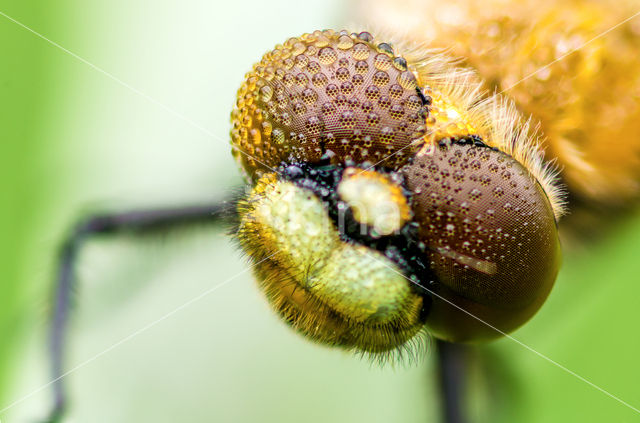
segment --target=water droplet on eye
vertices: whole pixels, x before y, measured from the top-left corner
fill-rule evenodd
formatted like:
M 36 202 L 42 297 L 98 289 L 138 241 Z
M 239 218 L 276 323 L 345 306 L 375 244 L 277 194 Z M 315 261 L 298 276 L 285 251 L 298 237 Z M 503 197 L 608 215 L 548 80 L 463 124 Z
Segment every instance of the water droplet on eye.
M 262 140 L 261 133 L 256 129 L 251 129 L 249 132 L 249 134 L 254 145 L 258 145 L 261 144 Z
M 263 136 L 264 135 L 266 136 L 270 136 L 272 132 L 272 125 L 270 122 L 266 121 L 265 121 L 261 124 Z
M 313 45 L 309 45 L 305 51 L 305 54 L 308 56 L 314 56 L 318 53 L 318 49 L 317 47 Z
M 287 99 L 284 95 L 280 94 L 276 96 L 276 103 L 281 107 L 285 107 L 287 103 Z
M 402 106 L 398 104 L 392 106 L 389 112 L 390 116 L 395 119 L 401 119 L 404 114 L 404 110 Z
M 407 70 L 407 64 L 406 60 L 402 57 L 397 57 L 393 59 L 393 64 L 395 68 L 401 71 L 403 71 Z
M 395 137 L 394 131 L 392 128 L 388 127 L 383 127 L 380 133 L 380 139 L 382 142 L 386 142 L 388 143 L 393 141 Z
M 379 123 L 380 119 L 380 117 L 375 113 L 369 113 L 366 118 L 368 124 L 371 125 L 375 125 Z
M 375 56 L 374 61 L 374 65 L 377 69 L 381 71 L 385 71 L 389 69 L 392 65 L 392 64 L 391 60 L 387 54 L 382 53 Z
M 368 32 L 364 31 L 358 34 L 358 38 L 366 42 L 369 42 L 373 41 L 373 36 Z
M 351 111 L 346 111 L 341 114 L 340 118 L 340 122 L 343 126 L 347 128 L 351 128 L 355 126 L 356 121 L 354 113 Z
M 359 60 L 366 60 L 369 56 L 370 52 L 370 48 L 366 46 L 366 45 L 362 43 L 358 43 L 353 46 L 352 53 L 354 59 Z
M 328 45 L 330 41 L 325 35 L 319 34 L 317 39 L 314 44 L 316 47 L 320 48 L 324 47 Z
M 323 104 L 322 109 L 322 113 L 326 115 L 330 115 L 336 112 L 336 108 L 335 105 L 331 102 L 327 102 Z
M 295 66 L 302 69 L 303 68 L 304 68 L 308 65 L 309 61 L 308 57 L 306 55 L 302 54 L 301 54 L 295 57 Z
M 336 61 L 338 56 L 334 49 L 330 47 L 326 47 L 321 49 L 318 56 L 318 60 L 323 64 L 325 65 L 329 65 Z
M 372 80 L 375 85 L 379 86 L 383 86 L 389 83 L 389 76 L 386 72 L 382 71 L 377 71 L 373 76 Z
M 306 47 L 303 43 L 298 41 L 293 46 L 291 52 L 294 55 L 298 55 L 302 53 L 303 53 L 306 48 Z
M 346 35 L 343 35 L 339 37 L 337 46 L 339 49 L 346 50 L 350 48 L 354 45 L 354 42 L 352 38 Z
M 404 88 L 408 90 L 415 90 L 417 86 L 417 82 L 415 77 L 412 72 L 408 71 L 406 71 L 399 75 L 397 80 L 400 85 Z
M 295 82 L 296 80 L 294 76 L 290 73 L 286 73 L 282 79 L 284 84 L 287 86 L 292 86 Z
M 365 93 L 366 97 L 370 99 L 375 99 L 380 96 L 380 92 L 379 88 L 373 85 L 371 85 L 366 88 Z
M 378 43 L 377 50 L 380 52 L 386 53 L 388 55 L 393 56 L 394 52 L 393 49 L 390 44 L 386 43 L 380 43 L 379 45 Z
M 373 109 L 373 105 L 371 102 L 365 101 L 367 102 L 363 102 L 361 107 L 364 112 L 371 112 Z
M 296 81 L 298 85 L 302 87 L 307 85 L 309 80 L 308 79 L 307 75 L 303 73 L 299 73 L 296 77 Z
M 368 70 L 368 65 L 366 61 L 357 61 L 355 65 L 355 69 L 357 73 L 362 74 L 366 73 Z
M 347 100 L 346 96 L 342 95 L 338 95 L 335 99 L 334 101 L 336 105 L 340 106 L 344 106 L 347 102 Z
M 410 95 L 407 99 L 405 103 L 405 107 L 410 110 L 412 111 L 416 111 L 420 109 L 422 107 L 422 103 L 419 97 L 415 95 Z M 398 85 L 393 85 L 399 87 L 400 87 L 401 90 L 403 88 Z
M 260 89 L 261 102 L 267 102 L 271 100 L 273 94 L 273 90 L 270 86 L 266 85 Z
M 272 138 L 272 141 L 278 144 L 282 144 L 285 140 L 285 136 L 283 131 L 277 128 L 273 130 L 271 134 Z
M 321 123 L 318 117 L 314 116 L 312 116 L 307 120 L 306 124 L 306 128 L 309 133 L 309 135 L 314 136 L 318 136 L 320 132 L 321 127 Z
M 391 103 L 389 97 L 385 96 L 381 96 L 378 101 L 379 106 L 384 109 L 388 109 L 390 107 Z
M 401 97 L 403 93 L 403 89 L 397 84 L 393 84 L 389 89 L 389 97 L 396 100 L 400 98 Z M 410 109 L 412 108 L 408 106 Z
M 487 175 L 481 175 L 479 179 L 480 179 L 480 184 L 483 186 L 488 186 L 491 182 L 491 178 Z
M 348 95 L 352 94 L 354 89 L 353 85 L 351 82 L 347 81 L 341 84 L 341 90 L 343 94 Z
M 296 102 L 293 107 L 293 111 L 298 115 L 300 115 L 306 113 L 307 110 L 305 105 L 304 104 L 300 102 Z
M 307 88 L 302 92 L 301 97 L 304 102 L 308 104 L 310 104 L 316 101 L 318 97 L 316 91 L 310 88 Z
M 323 86 L 328 83 L 328 78 L 322 73 L 317 73 L 312 77 L 312 81 L 314 85 L 319 87 Z
M 454 181 L 458 183 L 460 183 L 464 181 L 464 176 L 465 176 L 464 172 L 460 170 L 455 170 L 452 176 Z
M 342 67 L 336 70 L 336 76 L 338 80 L 343 81 L 345 81 L 350 78 L 348 77 L 350 76 L 349 72 L 346 68 Z
M 339 92 L 339 91 L 338 87 L 334 84 L 328 84 L 325 90 L 328 96 L 333 97 L 335 97 Z
M 317 62 L 313 61 L 308 64 L 307 69 L 310 73 L 315 74 L 320 71 L 321 67 Z

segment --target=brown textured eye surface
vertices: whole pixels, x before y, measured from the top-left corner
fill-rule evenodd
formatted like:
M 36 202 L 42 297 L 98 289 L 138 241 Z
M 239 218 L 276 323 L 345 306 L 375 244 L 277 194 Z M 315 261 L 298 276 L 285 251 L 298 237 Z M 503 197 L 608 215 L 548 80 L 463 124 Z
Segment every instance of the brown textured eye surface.
M 404 164 L 420 147 L 419 143 L 409 144 L 424 137 L 427 109 L 416 94 L 417 81 L 402 57 L 395 57 L 389 44 L 376 44 L 368 33 L 352 34 L 327 30 L 292 38 L 265 55 L 246 76 L 245 81 L 238 92 L 237 102 L 232 114 L 233 128 L 231 134 L 234 154 L 254 180 L 270 167 L 274 167 L 283 162 L 317 162 L 325 149 L 333 151 L 340 161 L 348 160 L 377 162 L 384 159 L 380 165 L 396 168 Z
M 550 204 L 539 184 L 520 163 L 504 153 L 482 146 L 454 142 L 427 149 L 402 169 L 409 189 L 413 192 L 413 211 L 420 226 L 420 237 L 430 251 L 429 263 L 438 280 L 433 289 L 436 295 L 427 322 L 429 329 L 438 337 L 453 341 L 479 340 L 501 336 L 495 330 L 448 303 L 449 301 L 504 332 L 509 332 L 522 324 L 532 316 L 545 300 L 554 282 L 560 263 L 560 251 L 555 220 Z

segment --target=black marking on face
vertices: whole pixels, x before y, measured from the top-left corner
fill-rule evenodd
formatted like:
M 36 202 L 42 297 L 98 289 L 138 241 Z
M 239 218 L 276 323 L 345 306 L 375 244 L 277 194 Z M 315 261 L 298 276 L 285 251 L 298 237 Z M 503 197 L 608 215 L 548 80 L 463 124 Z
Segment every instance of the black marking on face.
M 396 233 L 384 236 L 374 235 L 370 228 L 355 219 L 353 215 L 353 211 L 338 195 L 337 189 L 346 166 L 338 165 L 313 165 L 300 163 L 296 164 L 282 165 L 281 172 L 282 176 L 300 187 L 311 191 L 323 202 L 330 217 L 338 229 L 340 238 L 346 242 L 356 243 L 378 251 L 398 265 L 406 277 L 410 279 L 412 285 L 425 299 L 425 315 L 429 306 L 431 297 L 427 289 L 431 289 L 437 283 L 437 279 L 426 261 L 428 247 L 418 239 L 418 224 L 411 221 L 407 223 Z M 403 188 L 405 196 L 410 200 L 410 193 Z M 393 176 L 399 178 L 399 174 Z

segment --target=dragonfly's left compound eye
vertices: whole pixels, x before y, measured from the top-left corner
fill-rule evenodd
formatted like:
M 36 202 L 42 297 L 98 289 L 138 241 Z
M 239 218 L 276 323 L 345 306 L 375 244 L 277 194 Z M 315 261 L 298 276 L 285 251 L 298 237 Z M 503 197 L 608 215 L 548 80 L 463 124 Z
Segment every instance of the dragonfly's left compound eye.
M 496 337 L 521 325 L 540 308 L 552 286 L 561 260 L 555 220 L 559 207 L 556 192 L 530 143 L 514 128 L 515 117 L 496 103 L 483 103 L 461 94 L 461 83 L 453 84 L 456 72 L 436 56 L 421 64 L 397 55 L 388 43 L 376 43 L 368 33 L 354 34 L 320 31 L 292 39 L 265 55 L 247 76 L 232 114 L 234 154 L 251 180 L 251 190 L 238 202 L 238 238 L 243 250 L 254 260 L 257 279 L 275 309 L 295 328 L 315 341 L 376 353 L 398 348 L 425 328 L 436 337 L 453 341 L 477 341 Z

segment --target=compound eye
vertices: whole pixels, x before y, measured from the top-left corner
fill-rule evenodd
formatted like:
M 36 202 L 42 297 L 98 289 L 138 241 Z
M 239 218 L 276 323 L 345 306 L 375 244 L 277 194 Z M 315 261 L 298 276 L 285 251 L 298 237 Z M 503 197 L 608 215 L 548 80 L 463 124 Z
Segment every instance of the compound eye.
M 408 186 L 413 193 L 413 211 L 420 228 L 419 237 L 427 246 L 430 266 L 437 279 L 433 285 L 434 301 L 426 324 L 436 337 L 456 342 L 475 341 L 494 338 L 513 330 L 528 320 L 541 306 L 551 289 L 560 265 L 560 250 L 555 218 L 550 202 L 535 178 L 517 161 L 504 153 L 469 140 L 456 141 L 452 140 L 418 154 L 413 162 L 402 169 Z
M 350 161 L 357 163 L 369 161 L 382 167 L 395 168 L 404 165 L 419 148 L 426 131 L 425 120 L 428 110 L 417 94 L 418 82 L 403 57 L 396 56 L 387 43 L 374 44 L 369 34 L 353 35 L 324 31 L 291 39 L 267 54 L 254 67 L 239 90 L 235 108 L 232 114 L 233 127 L 231 134 L 235 157 L 254 181 L 282 163 L 318 163 L 326 150 L 333 151 L 338 162 Z

